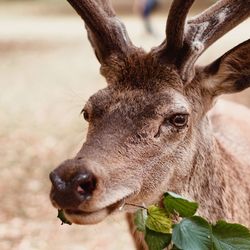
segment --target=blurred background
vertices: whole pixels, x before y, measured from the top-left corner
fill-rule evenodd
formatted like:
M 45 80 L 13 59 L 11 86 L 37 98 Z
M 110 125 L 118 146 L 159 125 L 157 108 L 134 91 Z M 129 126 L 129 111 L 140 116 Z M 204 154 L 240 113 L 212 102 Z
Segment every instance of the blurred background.
M 49 194 L 50 184 L 48 178 L 49 172 L 65 159 L 74 156 L 81 146 L 84 140 L 87 125 L 79 113 L 89 96 L 101 88 L 105 87 L 105 81 L 99 74 L 99 67 L 88 41 L 82 20 L 74 13 L 66 1 L 58 0 L 40 0 L 21 1 L 9 0 L 0 2 L 0 193 L 0 250 L 68 250 L 118 250 L 133 249 L 132 241 L 127 231 L 127 226 L 122 214 L 116 214 L 100 224 L 92 226 L 60 225 L 60 221 L 56 217 L 58 212 L 50 205 Z M 167 0 L 161 0 L 150 18 L 153 34 L 148 33 L 140 16 L 132 0 L 113 0 L 114 5 L 117 12 L 126 25 L 129 33 L 135 44 L 143 47 L 147 50 L 153 46 L 158 45 L 163 39 L 168 8 L 171 1 Z M 215 43 L 201 58 L 200 63 L 205 64 L 210 62 L 237 44 L 249 38 L 249 19 Z M 224 97 L 241 103 L 250 107 L 250 89 L 240 94 Z M 209 0 L 197 0 L 190 14 L 195 15 L 210 5 L 215 1 Z

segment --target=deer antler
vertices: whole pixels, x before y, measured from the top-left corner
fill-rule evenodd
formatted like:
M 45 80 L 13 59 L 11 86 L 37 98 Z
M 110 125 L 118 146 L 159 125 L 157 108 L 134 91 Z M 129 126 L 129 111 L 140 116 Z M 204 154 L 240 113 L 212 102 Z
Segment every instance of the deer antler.
M 166 33 L 167 41 L 166 45 L 167 47 L 167 51 L 172 53 L 173 54 L 177 52 L 183 47 L 184 37 L 184 33 L 185 23 L 188 12 L 192 5 L 195 0 L 185 0 L 187 1 L 179 0 L 175 0 L 172 4 L 169 13 L 167 24 Z
M 97 57 L 101 64 L 112 54 L 120 53 L 125 54 L 129 47 L 133 46 L 129 38 L 124 25 L 117 18 L 113 9 L 110 4 L 109 0 L 67 0 L 81 17 L 84 21 L 88 32 L 88 36 L 91 43 L 96 53 Z
M 184 81 L 189 82 L 194 78 L 194 64 L 202 53 L 212 44 L 222 36 L 247 18 L 250 13 L 250 0 L 220 0 L 198 16 L 191 19 L 185 24 L 187 14 L 194 1 L 195 0 L 189 0 L 185 1 L 179 0 L 174 0 L 171 7 L 167 24 L 167 40 L 161 45 L 156 50 L 157 55 L 164 60 L 172 62 L 176 64 Z
M 198 16 L 188 21 L 184 44 L 186 53 L 184 55 L 183 61 L 185 62 L 181 70 L 186 80 L 193 78 L 193 68 L 194 64 L 201 54 L 211 45 L 221 37 L 240 23 L 245 20 L 249 16 L 250 12 L 250 0 L 221 0 L 202 13 Z

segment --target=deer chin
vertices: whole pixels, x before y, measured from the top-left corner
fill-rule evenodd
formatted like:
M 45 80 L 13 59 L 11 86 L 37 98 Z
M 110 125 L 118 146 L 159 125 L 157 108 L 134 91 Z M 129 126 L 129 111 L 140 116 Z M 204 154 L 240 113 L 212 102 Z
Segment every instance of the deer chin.
M 107 216 L 116 211 L 124 204 L 124 199 L 122 199 L 108 206 L 98 210 L 90 212 L 82 211 L 84 210 L 76 210 L 66 209 L 64 210 L 64 214 L 68 221 L 69 221 L 72 223 L 81 225 L 96 224 L 100 222 L 106 218 Z

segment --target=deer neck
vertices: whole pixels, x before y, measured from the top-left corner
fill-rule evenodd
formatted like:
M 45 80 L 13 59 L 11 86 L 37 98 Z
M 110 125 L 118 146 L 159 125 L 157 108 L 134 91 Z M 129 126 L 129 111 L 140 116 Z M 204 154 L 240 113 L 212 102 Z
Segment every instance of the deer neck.
M 196 145 L 196 150 L 192 159 L 192 168 L 187 181 L 186 190 L 183 192 L 188 196 L 199 203 L 199 214 L 213 222 L 219 219 L 226 219 L 230 221 L 234 221 L 245 224 L 245 217 L 250 215 L 241 214 L 239 210 L 239 204 L 241 207 L 242 211 L 250 211 L 249 199 L 250 200 L 249 194 L 250 190 L 246 190 L 247 185 L 244 185 L 244 179 L 241 172 L 238 168 L 239 164 L 230 153 L 227 152 L 222 143 L 218 141 L 213 133 L 212 128 L 208 120 L 206 120 L 200 130 L 199 139 Z

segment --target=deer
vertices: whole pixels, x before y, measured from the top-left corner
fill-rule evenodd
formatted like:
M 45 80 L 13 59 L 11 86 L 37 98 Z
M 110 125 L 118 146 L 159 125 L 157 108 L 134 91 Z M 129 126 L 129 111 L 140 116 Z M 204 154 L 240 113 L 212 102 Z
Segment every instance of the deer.
M 109 0 L 67 0 L 84 21 L 89 39 L 100 65 L 100 71 L 106 80 L 107 86 L 90 97 L 82 111 L 84 119 L 89 123 L 86 140 L 74 158 L 66 160 L 50 173 L 50 179 L 52 183 L 50 198 L 54 207 L 63 210 L 66 217 L 72 223 L 86 225 L 100 222 L 123 206 L 129 225 L 129 229 L 135 240 L 136 249 L 147 249 L 141 233 L 137 232 L 133 222 L 134 210 L 126 204 L 142 205 L 160 204 L 164 192 L 171 191 L 200 203 L 198 213 L 212 222 L 222 219 L 250 226 L 250 109 L 239 104 L 217 98 L 221 95 L 239 92 L 250 87 L 250 40 L 245 41 L 230 50 L 208 65 L 200 66 L 196 64 L 197 59 L 218 39 L 249 17 L 250 11 L 250 0 L 220 0 L 198 15 L 188 19 L 187 15 L 195 0 L 173 0 L 167 20 L 166 29 L 166 36 L 161 44 L 147 52 L 132 43 L 124 25 L 118 18 Z

